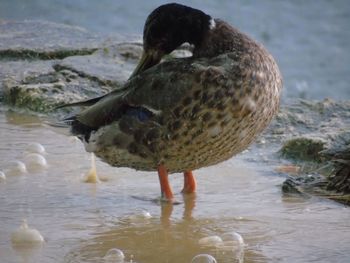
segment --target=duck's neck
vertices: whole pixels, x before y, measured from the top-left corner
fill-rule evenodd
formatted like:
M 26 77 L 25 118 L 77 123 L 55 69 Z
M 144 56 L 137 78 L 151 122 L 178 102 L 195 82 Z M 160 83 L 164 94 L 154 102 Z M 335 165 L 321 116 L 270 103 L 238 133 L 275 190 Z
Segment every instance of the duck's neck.
M 219 19 L 215 19 L 215 25 L 206 35 L 200 45 L 196 46 L 193 51 L 193 57 L 213 57 L 222 54 L 230 52 L 244 52 L 250 45 L 254 43 L 249 37 L 242 33 L 225 22 Z

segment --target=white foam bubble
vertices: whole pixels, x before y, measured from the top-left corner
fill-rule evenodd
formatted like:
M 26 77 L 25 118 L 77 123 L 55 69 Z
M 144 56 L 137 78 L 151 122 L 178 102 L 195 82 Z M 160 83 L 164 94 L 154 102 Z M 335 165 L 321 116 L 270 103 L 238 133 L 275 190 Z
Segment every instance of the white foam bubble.
M 235 232 L 229 232 L 224 234 L 223 233 L 222 238 L 223 242 L 231 242 L 241 247 L 244 246 L 244 242 L 243 238 L 239 233 Z
M 191 263 L 217 263 L 216 259 L 212 256 L 208 254 L 200 254 L 196 256 L 192 259 Z
M 6 172 L 6 174 L 11 175 L 9 176 L 16 175 L 22 175 L 27 173 L 27 169 L 25 164 L 23 162 L 19 161 L 13 161 L 8 164 L 8 168 Z
M 45 150 L 44 146 L 39 143 L 33 142 L 34 143 L 29 143 L 27 147 L 26 146 L 26 151 L 32 153 L 45 154 L 46 151 Z
M 244 259 L 244 247 L 245 245 L 243 237 L 238 233 L 236 232 L 229 232 L 222 235 L 222 239 L 223 241 L 221 245 L 219 246 L 219 250 L 228 254 L 227 252 L 231 252 L 233 257 L 236 261 L 234 262 L 243 263 Z
M 33 228 L 29 228 L 26 220 L 24 219 L 20 227 L 12 233 L 11 238 L 12 243 L 15 244 L 27 244 L 38 243 L 42 243 L 44 240 L 43 236 L 41 235 L 39 231 Z
M 47 167 L 47 162 L 44 156 L 41 155 L 37 153 L 29 153 L 31 154 L 27 154 L 24 159 L 26 166 L 28 170 L 33 170 L 42 169 Z
M 125 257 L 123 252 L 122 251 L 122 250 L 115 248 L 111 248 L 113 249 L 109 249 L 104 257 L 103 256 L 104 262 L 113 263 L 120 263 L 124 262 Z
M 148 211 L 141 209 L 139 210 L 138 210 L 133 214 L 129 216 L 129 220 L 132 222 L 138 222 L 147 220 L 151 218 L 152 218 L 152 216 Z
M 222 241 L 221 237 L 214 235 L 215 236 L 210 236 L 202 238 L 198 241 L 198 244 L 201 246 L 220 246 L 222 244 L 223 240 Z

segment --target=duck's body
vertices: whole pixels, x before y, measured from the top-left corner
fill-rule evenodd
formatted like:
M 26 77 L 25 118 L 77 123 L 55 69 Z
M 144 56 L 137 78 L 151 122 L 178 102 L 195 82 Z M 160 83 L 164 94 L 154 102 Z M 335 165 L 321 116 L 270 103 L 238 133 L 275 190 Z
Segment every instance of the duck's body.
M 141 69 L 139 67 L 122 89 L 111 92 L 70 120 L 72 120 L 72 132 L 84 138 L 86 150 L 93 152 L 104 161 L 114 166 L 124 166 L 147 171 L 158 170 L 159 174 L 163 172 L 187 172 L 223 161 L 244 150 L 269 123 L 278 109 L 282 84 L 281 75 L 273 58 L 265 49 L 247 36 L 221 20 L 214 20 L 209 17 L 207 29 L 201 33 L 200 40 L 193 40 L 195 46 L 192 57 L 172 60 L 157 64 L 159 60 L 153 61 L 151 67 L 143 65 Z M 145 26 L 145 35 L 147 25 L 152 24 L 152 14 L 159 12 L 160 7 L 149 16 Z M 145 50 L 154 56 L 155 48 L 150 49 L 145 42 Z M 171 51 L 165 50 L 160 56 Z

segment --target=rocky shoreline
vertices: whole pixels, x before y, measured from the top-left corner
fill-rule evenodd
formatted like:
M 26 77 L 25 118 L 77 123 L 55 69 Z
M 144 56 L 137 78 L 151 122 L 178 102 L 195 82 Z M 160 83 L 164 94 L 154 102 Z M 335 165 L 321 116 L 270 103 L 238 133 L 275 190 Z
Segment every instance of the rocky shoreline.
M 5 104 L 15 109 L 23 109 L 42 114 L 52 114 L 52 109 L 61 104 L 81 100 L 98 96 L 117 88 L 121 87 L 131 73 L 142 53 L 142 43 L 140 39 L 134 37 L 116 36 L 106 38 L 90 33 L 82 28 L 40 21 L 0 21 L 0 103 Z M 279 149 L 277 158 L 288 160 L 288 164 L 278 172 L 291 174 L 282 187 L 285 193 L 309 194 L 323 196 L 350 205 L 350 101 L 334 101 L 327 99 L 323 101 L 314 101 L 300 100 L 284 103 L 278 115 L 270 126 L 264 133 L 261 140 L 268 141 L 274 149 Z M 188 56 L 188 51 L 184 49 L 177 52 L 176 56 Z
M 327 99 L 321 101 L 313 101 L 299 100 L 294 103 L 282 106 L 277 117 L 265 134 L 266 139 L 276 136 L 281 145 L 278 152 L 280 157 L 289 161 L 292 165 L 280 171 L 290 174 L 289 178 L 283 184 L 282 189 L 285 193 L 310 194 L 325 197 L 345 204 L 350 205 L 350 101 L 335 101 Z M 279 135 L 274 135 L 277 129 Z
M 104 39 L 79 28 L 47 22 L 26 21 L 22 22 L 6 22 L 0 22 L 0 94 L 5 103 L 18 107 L 25 108 L 38 112 L 48 112 L 57 105 L 100 95 L 120 86 L 125 82 L 142 52 L 141 42 L 136 40 L 127 42 L 121 37 L 117 37 Z

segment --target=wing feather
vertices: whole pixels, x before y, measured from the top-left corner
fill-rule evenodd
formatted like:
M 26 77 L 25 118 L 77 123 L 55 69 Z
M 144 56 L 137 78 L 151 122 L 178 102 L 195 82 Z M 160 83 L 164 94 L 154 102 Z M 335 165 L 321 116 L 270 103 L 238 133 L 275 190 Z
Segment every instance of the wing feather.
M 183 58 L 181 59 L 175 59 L 161 63 L 130 79 L 121 90 L 114 91 L 104 96 L 94 104 L 77 114 L 76 120 L 93 129 L 97 129 L 121 118 L 125 112 L 125 108 L 143 108 L 151 112 L 156 116 L 163 114 L 170 114 L 173 109 L 186 98 L 191 96 L 193 90 L 202 89 L 208 79 L 200 79 L 212 61 L 205 59 L 200 60 L 191 58 Z

